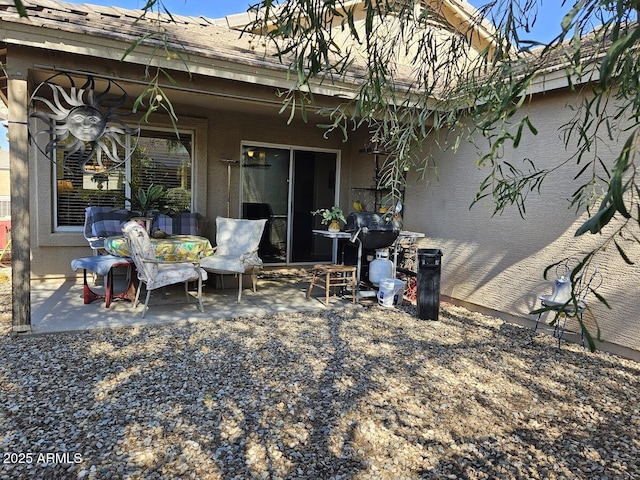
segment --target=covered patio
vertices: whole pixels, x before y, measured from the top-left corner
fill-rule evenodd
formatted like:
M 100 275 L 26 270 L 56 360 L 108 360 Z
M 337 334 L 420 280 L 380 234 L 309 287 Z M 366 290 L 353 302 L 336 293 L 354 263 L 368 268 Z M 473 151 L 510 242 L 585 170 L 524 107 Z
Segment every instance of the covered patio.
M 177 324 L 236 318 L 250 317 L 299 312 L 317 312 L 325 310 L 324 291 L 315 288 L 310 299 L 305 298 L 311 276 L 304 268 L 264 271 L 260 276 L 256 293 L 250 288 L 244 288 L 241 303 L 237 302 L 237 285 L 230 276 L 225 279 L 225 289 L 214 287 L 219 278 L 212 274 L 203 289 L 204 314 L 199 311 L 194 296 L 187 305 L 182 284 L 169 287 L 164 298 L 160 292 L 154 292 L 146 316 L 141 319 L 142 307 L 141 303 L 133 310 L 130 301 L 115 299 L 107 310 L 104 300 L 96 300 L 88 305 L 83 302 L 83 277 L 33 281 L 31 290 L 32 316 L 31 333 L 38 334 L 80 331 L 107 328 L 127 327 L 154 324 Z M 332 296 L 329 307 L 352 307 L 351 296 Z M 124 277 L 116 277 L 115 292 L 121 291 Z M 104 287 L 90 285 L 98 293 L 104 292 Z M 365 299 L 364 303 L 373 303 L 374 299 Z

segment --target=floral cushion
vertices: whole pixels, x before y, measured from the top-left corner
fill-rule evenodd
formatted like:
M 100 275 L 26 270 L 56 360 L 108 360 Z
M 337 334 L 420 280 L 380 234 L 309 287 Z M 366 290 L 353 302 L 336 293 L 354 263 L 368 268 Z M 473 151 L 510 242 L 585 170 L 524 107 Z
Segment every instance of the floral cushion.
M 122 227 L 122 232 L 129 244 L 131 257 L 132 257 L 138 271 L 138 276 L 141 281 L 148 282 L 156 276 L 158 271 L 158 267 L 156 263 L 147 262 L 146 260 L 156 261 L 155 250 L 150 241 L 147 230 L 134 221 L 129 221 Z
M 198 270 L 203 281 L 208 279 L 207 272 L 191 263 L 184 262 L 186 263 L 178 263 L 158 264 L 157 267 L 158 268 L 156 276 L 147 282 L 147 288 L 152 289 L 159 288 L 168 285 L 190 281 L 197 281 L 199 277 Z

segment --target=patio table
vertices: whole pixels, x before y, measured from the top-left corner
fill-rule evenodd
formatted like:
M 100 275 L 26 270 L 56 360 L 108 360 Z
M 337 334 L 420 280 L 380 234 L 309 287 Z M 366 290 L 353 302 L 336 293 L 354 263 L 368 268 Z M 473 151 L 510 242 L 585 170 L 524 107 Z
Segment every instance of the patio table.
M 149 238 L 156 251 L 156 256 L 159 260 L 168 261 L 184 260 L 191 261 L 198 261 L 202 258 L 212 253 L 213 248 L 208 238 L 194 235 L 172 235 L 162 239 Z M 114 237 L 109 237 L 105 239 L 105 250 L 111 254 L 122 257 L 126 257 L 130 256 L 129 248 L 125 239 L 122 235 Z

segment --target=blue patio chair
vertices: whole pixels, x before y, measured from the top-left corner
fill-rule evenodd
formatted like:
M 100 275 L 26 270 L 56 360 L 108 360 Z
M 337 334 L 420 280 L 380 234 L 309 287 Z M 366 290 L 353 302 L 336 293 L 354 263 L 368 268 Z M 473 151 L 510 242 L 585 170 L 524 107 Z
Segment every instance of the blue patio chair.
M 131 215 L 131 211 L 110 207 L 90 206 L 85 208 L 84 236 L 95 253 L 104 253 L 104 241 L 106 237 L 122 235 L 122 227 L 129 219 Z

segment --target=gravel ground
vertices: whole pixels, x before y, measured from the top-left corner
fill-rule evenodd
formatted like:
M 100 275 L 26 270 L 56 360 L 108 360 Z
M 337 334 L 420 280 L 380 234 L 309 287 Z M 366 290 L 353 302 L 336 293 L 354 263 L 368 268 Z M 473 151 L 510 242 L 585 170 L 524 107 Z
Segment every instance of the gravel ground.
M 180 326 L 159 326 L 17 338 L 7 335 L 9 290 L 7 281 L 0 282 L 3 333 L 0 337 L 0 430 L 2 437 L 0 479 L 33 478 L 162 479 L 422 479 L 640 479 L 640 364 L 605 353 L 592 354 L 575 345 L 564 345 L 559 353 L 553 338 L 538 334 L 532 342 L 528 329 L 449 305 L 442 305 L 439 321 L 420 321 L 413 306 L 391 309 L 376 306 L 303 314 L 248 318 Z

